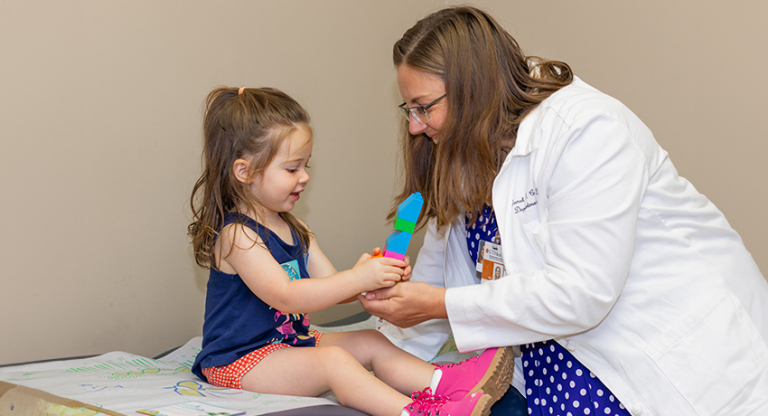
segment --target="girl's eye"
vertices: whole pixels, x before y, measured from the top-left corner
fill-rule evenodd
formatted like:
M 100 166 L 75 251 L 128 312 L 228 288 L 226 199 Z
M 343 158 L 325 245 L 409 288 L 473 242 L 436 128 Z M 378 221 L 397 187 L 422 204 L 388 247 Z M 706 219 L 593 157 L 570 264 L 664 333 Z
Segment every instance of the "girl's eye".
M 286 170 L 291 173 L 294 173 L 300 170 L 299 168 L 287 168 Z M 304 169 L 306 169 L 310 168 L 310 166 L 305 164 Z

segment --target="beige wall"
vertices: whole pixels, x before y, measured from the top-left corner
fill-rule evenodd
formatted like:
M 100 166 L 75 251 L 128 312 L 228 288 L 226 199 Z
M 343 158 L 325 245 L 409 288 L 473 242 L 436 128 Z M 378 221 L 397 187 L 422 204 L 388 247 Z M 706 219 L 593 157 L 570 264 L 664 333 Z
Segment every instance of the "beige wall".
M 384 2 L 336 1 L 54 1 L 0 0 L 0 231 L 0 264 L 0 364 L 120 350 L 151 356 L 178 345 L 201 332 L 206 274 L 194 265 L 185 231 L 190 218 L 187 199 L 199 171 L 201 104 L 205 94 L 217 85 L 279 87 L 298 99 L 311 113 L 316 134 L 310 186 L 295 212 L 311 225 L 325 251 L 338 268 L 349 268 L 363 250 L 381 244 L 391 230 L 384 220 L 396 179 L 397 90 L 390 58 L 392 43 L 422 15 L 453 2 L 396 0 Z M 768 4 L 761 2 L 567 0 L 533 1 L 486 0 L 474 3 L 492 11 L 530 53 L 567 61 L 584 80 L 624 101 L 647 122 L 680 171 L 725 212 L 764 272 L 768 271 L 768 225 L 762 214 L 768 211 L 765 114 L 768 79 L 761 74 L 768 65 Z M 342 316 L 356 310 L 355 305 L 314 315 L 320 321 Z

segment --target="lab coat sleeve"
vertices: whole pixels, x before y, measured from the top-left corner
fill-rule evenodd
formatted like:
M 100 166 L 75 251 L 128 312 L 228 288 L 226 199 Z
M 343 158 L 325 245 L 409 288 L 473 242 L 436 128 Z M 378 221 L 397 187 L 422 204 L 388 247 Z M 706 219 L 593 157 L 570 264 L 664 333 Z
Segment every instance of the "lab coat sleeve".
M 450 327 L 446 319 L 436 319 L 427 321 L 409 328 L 400 328 L 386 321 L 380 319 L 377 327 L 392 343 L 426 361 L 433 359 L 443 345 L 448 340 L 450 333 Z M 445 240 L 445 230 L 438 231 L 435 219 L 428 222 L 423 245 L 419 251 L 416 262 L 413 268 L 411 280 L 425 282 L 437 287 L 445 287 L 443 272 Z
M 517 229 L 502 229 L 502 244 L 506 233 L 525 233 L 541 259 L 541 269 L 525 274 L 517 273 L 515 262 L 507 263 L 507 251 L 515 248 L 504 246 L 507 277 L 480 285 L 447 290 L 446 307 L 457 345 L 461 352 L 495 346 L 516 345 L 577 334 L 598 325 L 611 309 L 621 292 L 629 271 L 633 253 L 639 207 L 648 178 L 648 173 L 643 152 L 635 141 L 631 129 L 625 121 L 606 112 L 594 111 L 567 124 L 559 117 L 549 126 L 544 125 L 534 134 L 549 134 L 533 159 L 532 184 L 539 192 L 536 210 L 539 218 L 517 225 Z M 518 215 L 508 209 L 506 216 Z M 498 221 L 511 224 L 515 221 Z M 496 179 L 504 185 L 513 186 Z

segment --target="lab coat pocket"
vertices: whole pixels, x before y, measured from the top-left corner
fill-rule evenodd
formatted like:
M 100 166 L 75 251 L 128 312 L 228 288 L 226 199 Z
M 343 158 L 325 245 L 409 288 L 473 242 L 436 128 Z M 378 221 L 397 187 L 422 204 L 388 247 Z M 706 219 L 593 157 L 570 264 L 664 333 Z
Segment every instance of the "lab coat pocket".
M 768 383 L 768 349 L 756 328 L 734 295 L 721 293 L 709 301 L 700 303 L 701 308 L 684 319 L 659 339 L 652 341 L 644 350 L 651 357 L 680 393 L 701 415 L 734 414 L 735 408 L 744 409 L 751 408 L 744 401 L 755 400 L 755 391 L 768 391 L 759 385 Z
M 546 251 L 547 232 L 548 232 L 547 226 L 537 220 L 533 220 L 523 224 L 523 228 L 527 239 L 530 246 L 539 260 L 540 260 L 543 265 Z

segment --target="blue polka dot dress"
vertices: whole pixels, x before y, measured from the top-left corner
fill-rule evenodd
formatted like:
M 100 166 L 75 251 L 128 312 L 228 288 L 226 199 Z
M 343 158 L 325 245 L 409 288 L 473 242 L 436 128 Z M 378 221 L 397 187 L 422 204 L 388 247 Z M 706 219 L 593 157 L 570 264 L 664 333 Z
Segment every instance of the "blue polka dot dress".
M 477 217 L 473 222 L 473 216 L 467 215 L 465 219 L 467 235 L 467 244 L 470 256 L 473 262 L 477 262 L 478 251 L 480 246 L 481 241 L 493 242 L 500 243 L 497 235 L 498 229 L 494 212 L 488 205 L 485 205 L 481 214 L 477 215 Z
M 630 414 L 601 381 L 565 349 L 553 340 L 521 346 L 528 412 L 532 416 L 558 415 L 569 416 L 593 415 L 598 416 L 629 416 Z
M 562 416 L 631 416 L 628 411 L 598 378 L 584 366 L 567 350 L 552 340 L 521 346 L 523 368 L 525 380 L 526 398 L 529 416 L 557 415 Z M 486 205 L 481 214 L 466 217 L 466 223 L 468 250 L 473 262 L 477 261 L 480 240 L 498 243 L 498 229 L 493 209 Z

